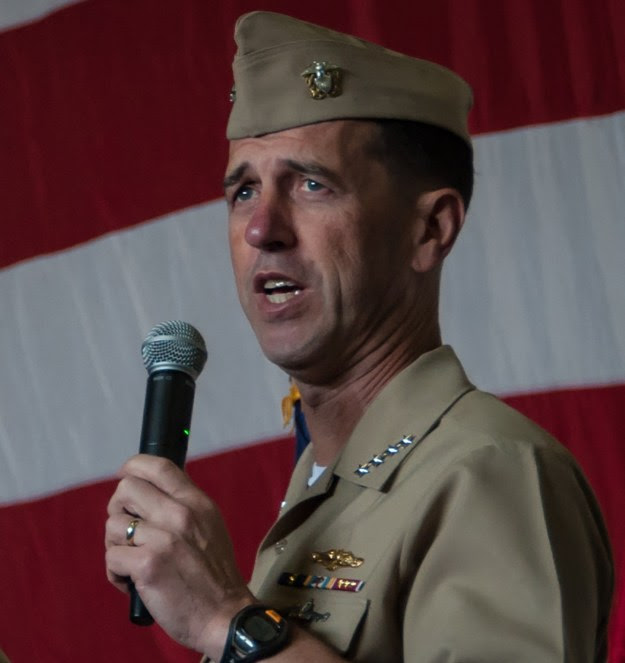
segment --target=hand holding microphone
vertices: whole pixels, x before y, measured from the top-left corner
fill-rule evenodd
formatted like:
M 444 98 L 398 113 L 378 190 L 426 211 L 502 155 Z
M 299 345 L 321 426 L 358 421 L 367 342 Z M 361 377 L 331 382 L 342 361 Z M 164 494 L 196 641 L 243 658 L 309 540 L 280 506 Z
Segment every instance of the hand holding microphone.
M 200 335 L 189 324 L 177 322 L 167 322 L 154 328 L 145 340 L 142 350 L 149 376 L 147 386 L 139 455 L 134 456 L 125 463 L 120 472 L 121 479 L 109 503 L 105 537 L 107 573 L 111 582 L 122 591 L 128 592 L 131 577 L 137 589 L 131 589 L 131 622 L 146 625 L 155 620 L 175 640 L 200 652 L 217 655 L 225 640 L 231 619 L 239 610 L 255 601 L 237 567 L 230 537 L 218 507 L 181 469 L 185 460 L 191 415 L 195 379 L 204 365 L 207 353 Z
M 139 452 L 167 458 L 183 469 L 186 457 L 195 389 L 195 381 L 204 367 L 207 357 L 205 342 L 200 333 L 190 323 L 179 321 L 168 321 L 155 326 L 150 332 L 142 344 L 142 355 L 148 374 Z M 153 620 L 143 603 L 132 582 L 130 582 L 130 620 L 137 625 L 151 625 Z M 132 543 L 135 530 L 140 521 L 133 519 L 127 528 L 126 537 Z

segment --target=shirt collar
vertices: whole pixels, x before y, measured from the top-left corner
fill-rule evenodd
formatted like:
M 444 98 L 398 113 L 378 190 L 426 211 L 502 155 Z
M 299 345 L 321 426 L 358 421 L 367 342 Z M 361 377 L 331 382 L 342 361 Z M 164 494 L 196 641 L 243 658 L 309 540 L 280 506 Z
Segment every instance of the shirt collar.
M 401 464 L 425 436 L 438 425 L 441 418 L 462 395 L 475 388 L 468 380 L 460 363 L 450 346 L 441 346 L 435 350 L 425 353 L 391 380 L 369 406 L 355 428 L 336 462 L 333 473 L 341 478 L 363 486 L 383 490 L 387 482 Z

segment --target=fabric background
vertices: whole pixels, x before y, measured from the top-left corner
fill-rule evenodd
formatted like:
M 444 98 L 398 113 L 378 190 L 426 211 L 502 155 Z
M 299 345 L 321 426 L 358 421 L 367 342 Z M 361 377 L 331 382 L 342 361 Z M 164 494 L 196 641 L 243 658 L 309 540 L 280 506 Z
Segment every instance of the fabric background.
M 144 629 L 127 623 L 127 599 L 105 582 L 102 529 L 117 467 L 137 449 L 146 376 L 140 357 L 139 344 L 155 323 L 176 318 L 188 320 L 203 332 L 211 355 L 198 384 L 188 467 L 193 478 L 217 500 L 231 528 L 240 564 L 249 575 L 258 541 L 276 513 L 293 463 L 293 440 L 281 425 L 280 400 L 288 390 L 287 378 L 263 358 L 237 304 L 226 243 L 226 212 L 221 195 L 234 19 L 245 11 L 261 8 L 291 13 L 454 68 L 472 84 L 477 101 L 470 120 L 476 148 L 476 193 L 465 229 L 445 269 L 442 302 L 444 340 L 454 346 L 476 385 L 500 395 L 554 433 L 579 458 L 601 501 L 613 542 L 618 584 L 612 622 L 611 663 L 625 661 L 625 445 L 625 312 L 623 255 L 625 251 L 625 4 L 620 0 L 451 0 L 426 3 L 397 0 L 324 0 L 296 5 L 286 0 L 182 0 L 7 0 L 0 5 L 0 417 L 0 645 L 15 663 L 130 660 L 169 663 L 198 660 L 155 628 Z

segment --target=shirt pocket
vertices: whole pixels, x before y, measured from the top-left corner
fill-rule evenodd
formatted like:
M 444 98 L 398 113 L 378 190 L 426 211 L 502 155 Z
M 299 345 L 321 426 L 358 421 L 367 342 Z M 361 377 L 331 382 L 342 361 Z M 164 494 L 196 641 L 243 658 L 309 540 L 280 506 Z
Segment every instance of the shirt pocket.
M 358 634 L 368 611 L 369 603 L 367 599 L 354 596 L 338 596 L 334 593 L 328 592 L 321 592 L 311 595 L 302 591 L 301 602 L 285 611 L 280 611 L 298 625 L 304 628 L 324 642 L 343 654 L 349 651 L 357 640 Z M 302 617 L 298 616 L 298 609 Z

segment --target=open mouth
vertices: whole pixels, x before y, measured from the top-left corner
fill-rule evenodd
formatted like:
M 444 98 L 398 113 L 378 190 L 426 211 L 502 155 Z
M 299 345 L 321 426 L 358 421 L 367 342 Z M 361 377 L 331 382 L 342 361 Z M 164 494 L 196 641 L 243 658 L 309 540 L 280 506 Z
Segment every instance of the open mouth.
M 263 291 L 269 301 L 274 304 L 281 304 L 298 295 L 301 291 L 301 287 L 291 281 L 280 279 L 268 279 L 263 286 Z

